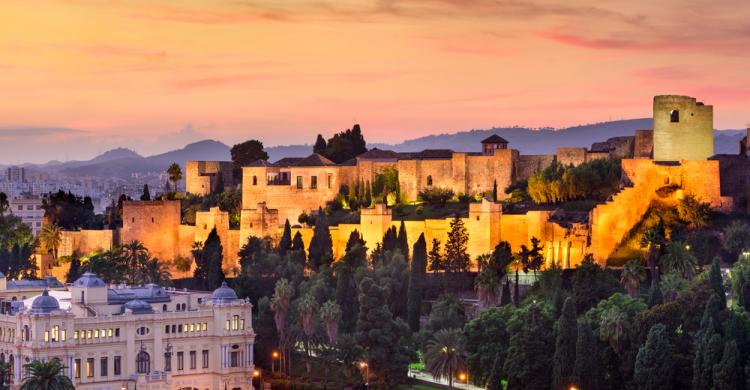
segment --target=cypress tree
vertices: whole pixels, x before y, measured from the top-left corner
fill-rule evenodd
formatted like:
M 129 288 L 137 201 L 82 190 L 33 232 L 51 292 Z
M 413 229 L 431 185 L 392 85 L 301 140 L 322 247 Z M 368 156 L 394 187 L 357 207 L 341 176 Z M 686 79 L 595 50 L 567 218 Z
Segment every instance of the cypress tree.
M 292 245 L 291 227 L 288 219 L 286 219 L 282 236 L 279 242 L 278 248 L 279 254 L 284 255 L 287 251 L 291 249 Z
M 649 308 L 663 303 L 663 295 L 658 283 L 654 280 L 651 284 L 649 291 L 648 304 Z
M 720 361 L 713 369 L 713 385 L 715 390 L 730 390 L 742 388 L 742 368 L 737 344 L 733 341 L 728 341 L 724 348 L 722 357 Z
M 709 272 L 709 282 L 711 287 L 720 299 L 721 306 L 726 308 L 726 296 L 723 285 L 723 281 L 720 268 L 719 259 L 717 256 L 713 261 L 712 265 Z
M 346 248 L 346 252 L 340 261 L 335 264 L 336 285 L 335 296 L 336 303 L 340 306 L 342 313 L 341 321 L 343 330 L 348 333 L 353 332 L 356 322 L 357 316 L 359 312 L 359 304 L 357 296 L 357 286 L 355 278 L 355 274 L 359 268 L 365 265 L 366 259 L 365 249 L 362 243 L 361 237 L 357 231 L 353 231 Z
M 674 388 L 675 366 L 674 354 L 674 349 L 668 337 L 666 327 L 662 324 L 656 324 L 649 330 L 646 342 L 638 351 L 636 358 L 633 380 L 638 389 L 643 390 L 661 390 Z
M 432 245 L 431 249 L 428 255 L 428 262 L 430 271 L 435 272 L 444 271 L 445 267 L 443 259 L 440 252 L 440 243 L 437 239 L 433 238 Z
M 215 227 L 209 234 L 204 244 L 203 250 L 207 259 L 208 263 L 206 279 L 206 286 L 208 290 L 213 290 L 217 289 L 225 278 L 222 268 L 223 258 L 223 247 Z
M 151 200 L 150 191 L 148 185 L 149 184 L 144 184 L 141 197 L 140 198 L 141 201 L 149 201 Z
M 504 306 L 510 304 L 511 302 L 511 298 L 510 281 L 508 280 L 507 279 L 503 286 L 500 302 L 500 306 Z
M 327 145 L 326 141 L 321 134 L 318 134 L 313 148 L 313 152 L 319 154 L 323 155 L 326 151 Z
M 487 385 L 487 390 L 503 390 L 502 381 L 503 376 L 502 369 L 502 360 L 499 350 L 495 356 L 493 364 L 492 371 L 489 377 Z
M 81 269 L 80 271 L 81 265 L 80 258 L 74 254 L 71 259 L 70 268 L 66 277 L 66 283 L 74 283 L 81 275 Z
M 498 192 L 497 181 L 496 178 L 493 182 L 493 186 L 492 195 L 493 202 L 497 202 L 498 200 Z
M 296 232 L 292 241 L 291 250 L 296 251 L 304 251 L 304 244 L 301 233 L 299 232 L 300 231 Z
M 384 235 L 383 240 L 383 248 L 382 248 L 384 252 L 392 251 L 396 249 L 400 249 L 400 244 L 398 238 L 398 234 L 395 226 L 391 226 Z
M 557 332 L 555 344 L 555 349 L 553 357 L 552 390 L 567 390 L 572 383 L 572 379 L 576 354 L 577 330 L 576 309 L 575 304 L 572 298 L 567 298 L 564 303 L 557 325 Z
M 468 232 L 463 221 L 456 215 L 450 223 L 450 229 L 445 247 L 445 255 L 447 266 L 447 270 L 451 272 L 465 272 L 468 270 L 469 260 L 469 256 L 467 250 L 468 236 Z
M 308 253 L 310 268 L 316 271 L 320 269 L 321 266 L 326 265 L 330 266 L 333 259 L 332 240 L 329 228 L 325 216 L 321 208 L 318 213 L 312 239 L 309 246 Z
M 404 257 L 407 262 L 409 261 L 409 250 L 408 239 L 404 220 L 402 220 L 399 229 L 397 237 L 398 247 L 401 251 Z
M 714 331 L 719 332 L 721 331 L 720 326 L 722 322 L 720 317 L 722 312 L 725 308 L 725 306 L 722 306 L 721 299 L 718 295 L 712 294 L 709 298 L 706 304 L 701 322 L 701 328 L 705 329 L 710 326 Z
M 410 267 L 407 302 L 408 323 L 412 332 L 417 332 L 419 329 L 419 323 L 422 303 L 423 287 L 427 263 L 427 255 L 426 242 L 423 232 L 414 245 L 413 250 L 412 261 Z
M 601 373 L 601 368 L 600 361 L 598 357 L 597 340 L 591 326 L 586 320 L 578 322 L 575 361 L 573 371 L 573 378 L 578 388 L 585 389 L 595 389 L 599 388 L 599 381 Z
M 370 181 L 365 182 L 365 192 L 364 201 L 363 205 L 365 205 L 365 207 L 370 207 L 372 203 L 372 194 Z
M 518 267 L 516 267 L 515 274 L 515 279 L 513 295 L 512 300 L 515 307 L 518 307 L 520 303 L 520 299 L 519 278 L 519 272 Z

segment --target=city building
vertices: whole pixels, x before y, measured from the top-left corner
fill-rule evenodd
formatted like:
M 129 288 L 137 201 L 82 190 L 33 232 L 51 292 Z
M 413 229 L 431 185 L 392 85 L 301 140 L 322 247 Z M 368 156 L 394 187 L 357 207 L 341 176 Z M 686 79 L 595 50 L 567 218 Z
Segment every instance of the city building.
M 0 361 L 9 362 L 13 390 L 17 389 L 24 376 L 23 365 L 34 360 L 46 361 L 58 357 L 67 368 L 66 373 L 73 381 L 77 389 L 204 390 L 251 390 L 252 386 L 254 332 L 252 328 L 250 302 L 237 298 L 235 292 L 224 284 L 212 293 L 167 289 L 155 285 L 137 286 L 108 286 L 94 274 L 86 273 L 68 288 L 44 289 L 39 293 L 24 300 L 4 300 L 7 309 L 0 314 Z
M 29 226 L 32 230 L 34 235 L 38 235 L 42 228 L 45 211 L 43 208 L 43 198 L 30 196 L 32 197 L 20 197 L 12 198 L 9 202 L 10 212 L 21 219 L 23 223 Z
M 26 182 L 26 176 L 24 167 L 15 166 L 11 166 L 6 169 L 6 175 L 7 181 L 19 183 Z

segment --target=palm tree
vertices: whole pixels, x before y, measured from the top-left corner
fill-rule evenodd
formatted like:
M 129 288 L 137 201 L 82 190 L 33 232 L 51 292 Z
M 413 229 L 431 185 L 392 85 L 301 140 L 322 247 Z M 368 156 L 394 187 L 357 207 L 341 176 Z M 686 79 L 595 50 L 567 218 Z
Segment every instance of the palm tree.
M 64 374 L 65 367 L 58 358 L 54 358 L 46 362 L 36 360 L 23 365 L 28 374 L 23 381 L 20 390 L 74 390 L 75 388 L 70 378 Z
M 621 276 L 620 283 L 627 289 L 628 293 L 632 298 L 636 298 L 639 294 L 640 284 L 643 280 L 645 271 L 639 260 L 631 260 L 624 265 Z
M 4 361 L 0 361 L 0 390 L 10 390 L 10 367 L 9 363 Z
M 479 310 L 490 307 L 495 306 L 499 303 L 500 291 L 502 281 L 500 277 L 498 276 L 497 271 L 491 268 L 486 268 L 479 273 L 475 281 L 475 288 L 477 292 L 479 300 Z
M 149 255 L 148 250 L 143 243 L 137 240 L 134 240 L 122 247 L 127 266 L 127 283 L 132 284 L 138 284 L 143 278 L 143 272 L 149 259 Z
M 433 335 L 434 339 L 428 343 L 425 355 L 426 368 L 433 376 L 434 380 L 439 380 L 443 378 L 447 378 L 451 389 L 453 386 L 453 379 L 456 373 L 465 369 L 464 359 L 465 355 L 459 329 L 441 329 Z
M 297 308 L 299 315 L 300 323 L 302 327 L 302 332 L 304 336 L 304 343 L 307 360 L 306 365 L 308 376 L 312 370 L 312 363 L 310 359 L 311 356 L 310 351 L 310 342 L 315 332 L 315 313 L 318 308 L 318 304 L 314 297 L 310 294 L 306 294 L 298 301 Z
M 640 242 L 642 248 L 648 248 L 647 255 L 646 257 L 649 269 L 653 280 L 658 280 L 658 273 L 657 269 L 659 265 L 660 254 L 666 240 L 665 226 L 663 220 L 660 218 L 656 226 L 653 227 L 646 231 Z
M 626 314 L 614 306 L 604 314 L 600 320 L 599 331 L 600 340 L 601 339 L 608 342 L 617 355 L 621 352 L 624 344 L 627 318 Z
M 167 170 L 168 176 L 169 174 L 169 179 L 173 184 L 173 191 L 177 192 L 177 182 L 181 180 L 182 178 L 182 172 L 180 166 L 175 162 L 173 162 L 169 167 Z
M 187 273 L 189 272 L 193 262 L 193 260 L 187 257 L 182 256 L 178 256 L 174 261 L 174 265 L 176 270 L 183 273 L 185 278 L 187 278 Z
M 338 337 L 339 323 L 341 319 L 342 313 L 341 307 L 334 300 L 329 300 L 323 304 L 320 310 L 320 316 L 325 325 L 328 340 L 331 345 L 336 345 Z
M 666 253 L 661 257 L 660 262 L 663 266 L 666 272 L 675 272 L 680 274 L 684 279 L 691 280 L 696 274 L 697 260 L 694 254 L 690 250 L 690 246 L 682 242 L 672 242 L 666 245 Z
M 279 338 L 281 340 L 287 340 L 286 334 L 287 326 L 287 318 L 290 307 L 291 300 L 294 294 L 294 288 L 287 279 L 283 278 L 276 283 L 274 294 L 271 301 L 271 308 L 274 312 L 274 320 Z M 286 349 L 289 345 L 282 345 L 282 349 Z M 289 355 L 287 352 L 283 355 Z M 289 343 L 283 342 L 283 344 L 287 344 Z
M 669 302 L 675 300 L 679 292 L 687 288 L 687 282 L 680 274 L 672 272 L 665 275 L 661 278 L 660 285 L 665 301 Z
M 171 284 L 172 276 L 167 267 L 156 258 L 147 261 L 145 269 L 145 275 L 148 282 L 160 285 L 167 285 Z
M 62 229 L 58 225 L 54 224 L 46 224 L 42 229 L 39 235 L 39 238 L 47 253 L 51 253 L 56 260 L 58 256 L 58 249 L 62 241 Z

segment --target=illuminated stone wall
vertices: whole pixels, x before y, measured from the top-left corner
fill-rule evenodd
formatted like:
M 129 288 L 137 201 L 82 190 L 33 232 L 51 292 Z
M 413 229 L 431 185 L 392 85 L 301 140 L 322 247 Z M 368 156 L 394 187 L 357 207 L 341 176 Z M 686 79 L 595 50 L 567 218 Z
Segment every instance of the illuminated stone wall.
M 58 249 L 58 257 L 71 256 L 75 254 L 81 256 L 85 256 L 94 252 L 105 251 L 111 249 L 114 243 L 114 231 L 110 230 L 81 230 L 77 231 L 63 231 L 61 237 L 61 243 Z
M 141 241 L 149 250 L 152 256 L 164 262 L 171 262 L 179 253 L 179 228 L 181 220 L 181 214 L 180 201 L 160 200 L 156 201 L 123 201 L 123 226 L 120 233 L 121 243 L 126 244 L 135 240 Z
M 233 185 L 233 163 L 222 161 L 186 161 L 185 172 L 186 192 L 197 195 L 207 195 L 215 191 L 220 175 L 226 187 Z
M 635 130 L 634 151 L 634 158 L 646 158 L 650 159 L 653 155 L 653 130 Z
M 695 98 L 685 96 L 663 95 L 654 97 L 653 106 L 653 118 L 654 122 L 653 141 L 654 146 L 653 159 L 658 161 L 705 160 L 714 155 L 713 132 L 713 107 L 697 102 Z

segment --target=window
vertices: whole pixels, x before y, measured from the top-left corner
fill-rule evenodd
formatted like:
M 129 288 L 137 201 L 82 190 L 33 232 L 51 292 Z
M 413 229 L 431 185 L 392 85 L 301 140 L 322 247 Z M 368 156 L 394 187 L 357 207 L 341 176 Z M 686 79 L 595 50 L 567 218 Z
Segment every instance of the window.
M 184 370 L 184 352 L 180 351 L 181 352 L 177 352 L 177 370 Z
M 60 340 L 64 342 L 66 341 L 66 331 L 64 328 L 62 331 L 61 329 L 60 336 Z
M 297 189 L 302 189 L 303 187 L 303 177 L 301 176 L 297 176 L 296 181 L 296 185 Z
M 170 327 L 171 326 L 167 325 L 165 327 L 165 333 L 168 334 L 170 333 Z
M 181 324 L 179 325 L 178 326 L 178 333 L 182 333 L 183 331 L 183 325 Z
M 119 337 L 120 333 L 119 330 L 119 328 L 115 328 L 115 337 Z
M 202 331 L 207 331 L 207 324 L 205 321 L 202 325 Z
M 74 338 L 76 341 L 79 337 L 79 333 L 78 331 L 74 331 Z
M 100 376 L 106 377 L 108 374 L 108 358 L 106 357 L 101 357 L 100 360 Z
M 49 331 L 45 331 L 44 334 L 44 342 L 49 342 L 50 340 L 50 333 Z
M 677 110 L 672 110 L 670 114 L 670 122 L 675 123 L 679 123 L 680 119 L 679 118 L 679 111 Z
M 137 369 L 137 373 L 141 373 L 146 374 L 150 372 L 150 355 L 145 351 L 140 351 L 136 357 Z
M 225 330 L 229 330 L 230 328 L 230 320 L 226 320 L 225 326 Z
M 234 315 L 232 318 L 232 324 L 231 329 L 233 330 L 237 330 L 239 326 L 239 317 L 238 315 Z
M 86 378 L 90 378 L 94 377 L 94 358 L 87 358 L 86 363 Z
M 240 330 L 244 330 L 245 328 L 245 321 L 244 319 L 240 319 L 240 327 L 239 325 Z
M 121 357 L 119 356 L 115 356 L 113 362 L 113 372 L 115 376 L 117 376 L 121 375 Z
M 167 311 L 167 306 L 165 303 L 162 307 L 162 311 L 165 312 Z M 205 230 L 205 226 L 204 224 L 204 228 Z
M 203 350 L 202 353 L 202 368 L 206 369 L 209 368 L 209 351 L 207 350 Z
M 257 184 L 257 176 L 253 176 L 252 181 L 252 185 L 256 186 Z
M 164 371 L 166 372 L 170 372 L 171 370 L 171 352 L 167 352 L 169 353 L 165 353 L 165 366 Z
M 230 366 L 233 367 L 239 367 L 239 360 L 240 362 L 239 355 L 239 351 L 232 351 L 230 354 Z
M 427 186 L 432 186 L 433 184 L 433 180 L 431 175 L 428 175 L 427 178 Z
M 177 329 L 176 325 L 172 325 L 171 328 L 171 333 L 176 333 L 176 327 Z
M 197 360 L 196 351 L 190 351 L 189 355 L 190 359 L 190 369 L 196 369 L 197 365 Z
M 310 188 L 313 189 L 317 189 L 317 176 L 311 176 L 311 183 Z
M 333 175 L 329 173 L 327 176 L 327 185 L 328 189 L 331 189 L 333 185 Z
M 113 335 L 113 329 L 111 328 L 110 327 L 107 331 L 107 335 L 108 337 L 112 337 Z
M 81 366 L 81 360 L 79 359 L 75 359 L 74 362 L 74 378 L 76 379 L 80 379 L 81 375 L 81 369 L 80 364 Z

